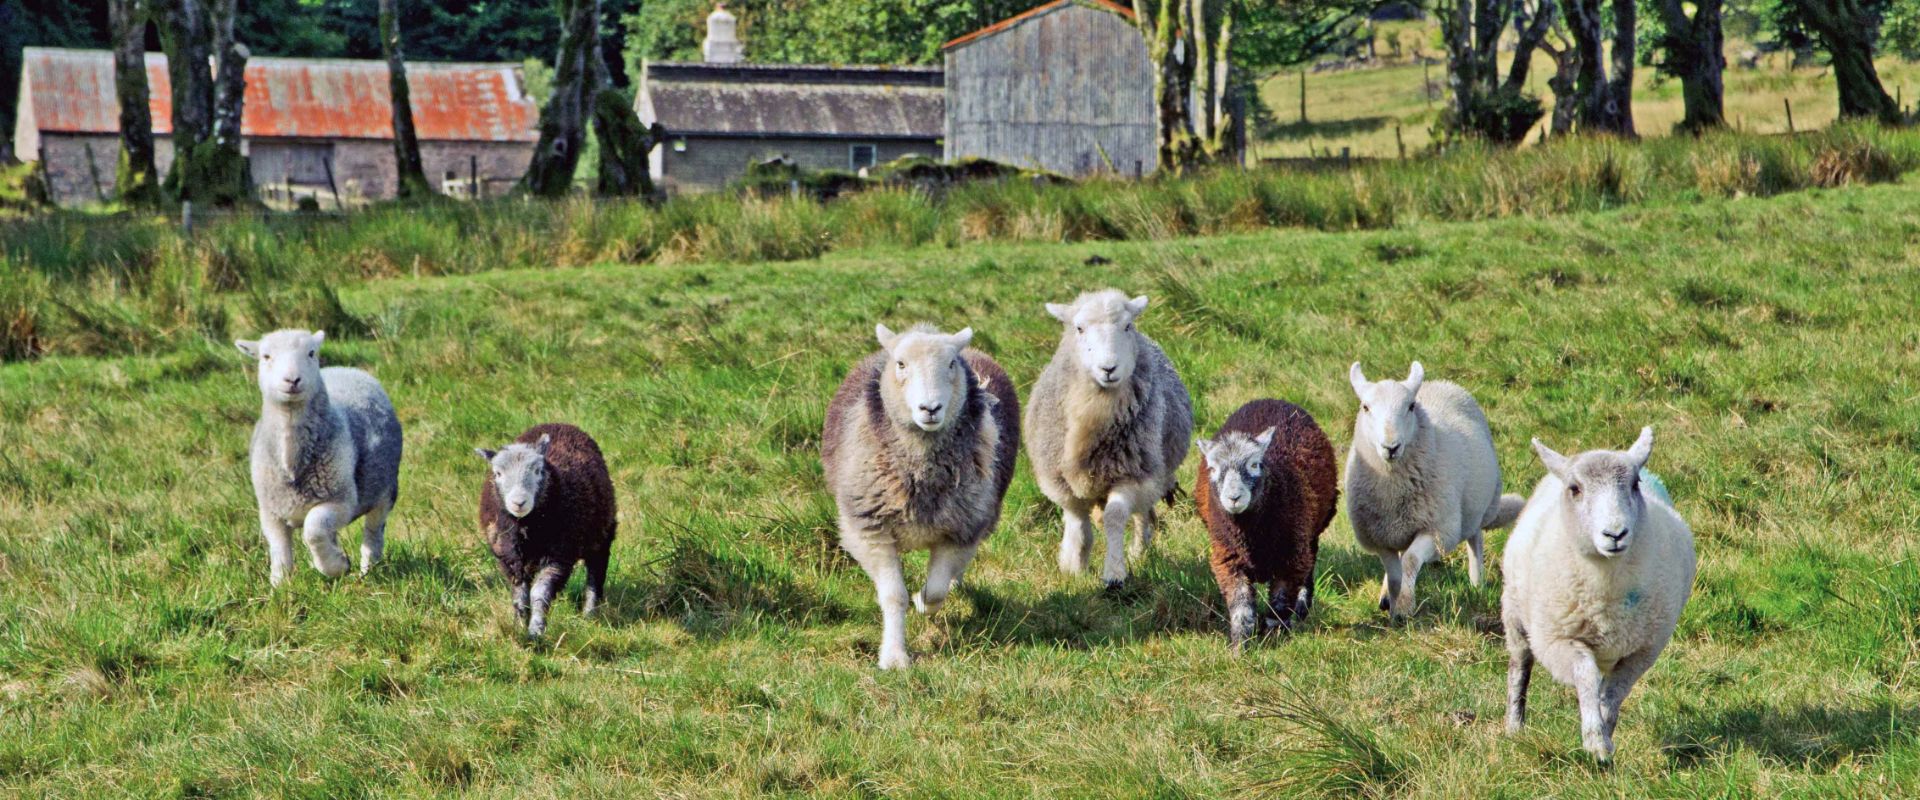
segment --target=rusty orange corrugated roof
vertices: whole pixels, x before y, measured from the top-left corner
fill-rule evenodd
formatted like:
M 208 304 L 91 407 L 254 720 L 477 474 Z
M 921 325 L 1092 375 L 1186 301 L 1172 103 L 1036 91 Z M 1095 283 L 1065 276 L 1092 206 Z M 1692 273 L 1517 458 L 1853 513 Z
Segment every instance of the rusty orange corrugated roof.
M 951 49 L 1006 30 L 1030 19 L 1068 4 L 1077 4 L 1110 11 L 1131 20 L 1135 17 L 1133 10 L 1108 0 L 1055 0 L 951 40 L 942 45 L 942 50 Z
M 250 137 L 391 139 L 393 135 L 388 73 L 384 61 L 263 58 L 249 60 L 242 133 Z M 538 106 L 524 91 L 517 64 L 408 63 L 408 80 L 414 120 L 419 139 L 437 141 L 537 141 Z M 108 51 L 26 48 L 23 54 L 25 87 L 21 102 L 31 102 L 35 122 L 40 130 L 81 133 L 113 133 L 118 131 L 118 101 L 114 91 L 112 56 Z M 149 102 L 156 136 L 171 133 L 171 98 L 166 56 L 148 53 Z

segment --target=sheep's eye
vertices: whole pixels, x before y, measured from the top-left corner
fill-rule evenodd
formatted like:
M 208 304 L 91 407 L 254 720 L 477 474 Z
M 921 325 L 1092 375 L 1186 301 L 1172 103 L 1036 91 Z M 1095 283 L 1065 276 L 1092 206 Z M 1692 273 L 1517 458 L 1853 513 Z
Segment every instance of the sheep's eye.
M 1076 332 L 1080 334 L 1084 334 L 1085 330 L 1083 326 L 1076 326 Z
M 1369 404 L 1363 403 L 1362 410 L 1363 408 L 1363 412 L 1367 412 L 1370 413 L 1370 408 Z
M 1410 402 L 1407 408 L 1408 411 L 1411 412 L 1415 410 L 1415 402 Z
M 1125 330 L 1130 332 L 1134 329 L 1134 325 L 1131 323 L 1129 323 L 1125 326 Z
M 896 364 L 897 368 L 904 369 L 905 365 L 904 361 L 897 361 Z
M 269 353 L 262 356 L 263 360 L 268 361 L 272 361 L 272 357 Z
M 1582 492 L 1581 487 L 1577 484 L 1573 484 L 1569 486 L 1569 493 L 1575 497 L 1579 497 Z
M 310 359 L 315 358 L 316 356 L 316 351 L 310 350 L 308 355 Z

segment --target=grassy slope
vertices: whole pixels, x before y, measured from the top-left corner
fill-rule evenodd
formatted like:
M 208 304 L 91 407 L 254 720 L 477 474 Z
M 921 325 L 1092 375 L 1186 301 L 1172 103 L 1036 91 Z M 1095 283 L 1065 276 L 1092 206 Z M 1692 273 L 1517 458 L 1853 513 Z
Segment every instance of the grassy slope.
M 1410 154 L 1430 144 L 1432 128 L 1446 104 L 1444 63 L 1432 65 L 1430 75 L 1438 88 L 1431 103 L 1421 89 L 1428 73 L 1417 63 L 1402 63 L 1378 68 L 1307 74 L 1308 125 L 1299 125 L 1300 76 L 1297 71 L 1278 74 L 1261 85 L 1261 94 L 1283 127 L 1254 148 L 1261 157 L 1296 157 L 1351 147 L 1355 156 L 1397 157 L 1396 124 Z M 1795 130 L 1825 129 L 1838 117 L 1838 101 L 1830 69 L 1823 67 L 1790 68 L 1787 56 L 1778 53 L 1763 60 L 1759 68 L 1750 70 L 1730 65 L 1725 74 L 1725 110 L 1730 124 L 1741 130 L 1760 133 L 1784 132 L 1788 129 L 1783 99 L 1791 101 Z M 1685 114 L 1679 81 L 1661 76 L 1651 67 L 1640 66 L 1635 71 L 1634 110 L 1636 129 L 1644 136 L 1666 136 Z M 1920 65 L 1889 57 L 1878 60 L 1879 74 L 1888 93 L 1920 91 Z M 1550 114 L 1553 98 L 1546 81 L 1553 75 L 1552 60 L 1537 54 L 1530 75 L 1531 88 Z M 1536 139 L 1548 120 L 1544 116 L 1528 139 Z M 1732 44 L 1726 50 L 1731 61 L 1740 51 Z
M 373 368 L 399 403 L 409 447 L 385 565 L 331 585 L 307 569 L 270 593 L 244 465 L 256 398 L 237 354 L 212 344 L 145 359 L 53 359 L 0 371 L 0 793 L 391 795 L 473 788 L 493 796 L 564 796 L 579 788 L 726 796 L 754 790 L 848 795 L 1212 795 L 1308 766 L 1281 753 L 1315 741 L 1244 712 L 1290 683 L 1310 703 L 1379 738 L 1411 793 L 1480 796 L 1919 792 L 1919 587 L 1910 540 L 1920 515 L 1920 337 L 1912 324 L 1920 195 L 1889 187 L 1566 217 L 1340 234 L 1286 232 L 1156 244 L 1019 245 L 852 252 L 790 264 L 631 266 L 375 282 L 346 293 L 349 306 L 384 318 L 395 339 L 328 343 L 330 361 Z M 878 620 L 867 581 L 837 549 L 814 454 L 825 399 L 845 368 L 869 349 L 872 322 L 968 324 L 1019 380 L 1032 380 L 1057 335 L 1039 303 L 1112 282 L 1157 297 L 1144 322 L 1184 371 L 1206 431 L 1247 398 L 1276 394 L 1306 405 L 1344 448 L 1352 402 L 1343 374 L 1355 357 L 1383 375 L 1414 359 L 1478 392 L 1515 491 L 1540 474 L 1524 443 L 1535 434 L 1564 450 L 1623 445 L 1648 421 L 1660 431 L 1654 462 L 1696 527 L 1703 568 L 1677 641 L 1624 711 L 1619 766 L 1603 771 L 1580 759 L 1572 694 L 1543 677 L 1535 683 L 1534 728 L 1516 739 L 1500 736 L 1505 658 L 1496 628 L 1498 583 L 1470 589 L 1457 560 L 1422 579 L 1423 611 L 1402 631 L 1373 611 L 1378 563 L 1356 551 L 1343 514 L 1327 533 L 1314 623 L 1235 659 L 1226 653 L 1199 525 L 1183 502 L 1130 591 L 1114 598 L 1051 567 L 1059 521 L 1021 466 L 1003 522 L 939 625 L 910 619 L 916 668 L 902 675 L 872 670 Z M 516 638 L 504 588 L 475 534 L 474 498 L 483 470 L 468 451 L 546 419 L 573 420 L 598 435 L 616 472 L 623 519 L 604 620 L 582 621 L 569 601 L 540 646 Z

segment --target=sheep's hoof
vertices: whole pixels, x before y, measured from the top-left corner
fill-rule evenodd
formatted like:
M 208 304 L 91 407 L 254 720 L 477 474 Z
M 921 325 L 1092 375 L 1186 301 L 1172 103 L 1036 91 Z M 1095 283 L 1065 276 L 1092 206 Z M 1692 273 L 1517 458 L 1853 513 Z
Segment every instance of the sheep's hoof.
M 910 664 L 910 658 L 904 650 L 894 652 L 882 652 L 879 658 L 878 667 L 882 670 L 902 670 L 908 668 Z
M 1125 590 L 1125 584 L 1124 580 L 1106 580 L 1104 583 L 1104 592 L 1109 595 L 1119 595 Z
M 943 605 L 944 601 L 935 601 L 930 603 L 925 601 L 921 592 L 915 592 L 912 596 L 912 602 L 916 611 L 922 615 L 931 616 L 937 613 Z

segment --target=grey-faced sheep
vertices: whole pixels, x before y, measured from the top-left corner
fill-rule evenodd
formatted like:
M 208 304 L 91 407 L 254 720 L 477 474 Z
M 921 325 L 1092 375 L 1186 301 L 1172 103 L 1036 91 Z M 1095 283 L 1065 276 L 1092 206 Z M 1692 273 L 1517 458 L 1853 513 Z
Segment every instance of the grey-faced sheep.
M 1210 533 L 1212 570 L 1229 610 L 1229 641 L 1237 650 L 1254 631 L 1256 613 L 1252 584 L 1267 583 L 1269 604 L 1282 628 L 1305 619 L 1311 607 L 1319 537 L 1334 516 L 1337 496 L 1334 449 L 1322 430 L 1307 411 L 1283 400 L 1263 399 L 1247 403 L 1231 415 L 1213 438 L 1195 442 L 1202 455 L 1194 492 L 1197 508 Z
M 1100 507 L 1107 542 L 1102 578 L 1111 589 L 1127 578 L 1126 523 L 1137 515 L 1140 527 L 1132 554 L 1142 556 L 1151 545 L 1155 525 L 1154 502 L 1170 497 L 1192 436 L 1192 406 L 1187 390 L 1163 350 L 1135 326 L 1148 304 L 1146 296 L 1132 298 L 1110 289 L 1081 295 L 1072 305 L 1046 304 L 1047 311 L 1063 324 L 1063 334 L 1054 356 L 1033 387 L 1026 416 L 1027 448 L 1041 491 L 1062 509 L 1064 530 L 1058 557 L 1059 568 L 1072 575 L 1084 571 L 1092 537 L 1090 513 Z
M 292 559 L 292 530 L 298 528 L 311 554 L 313 567 L 330 578 L 348 572 L 351 563 L 338 545 L 338 531 L 363 516 L 362 573 L 379 560 L 383 552 L 385 523 L 397 497 L 403 433 L 390 401 L 377 380 L 361 370 L 341 367 L 321 368 L 318 354 L 326 336 L 321 331 L 279 330 L 257 341 L 237 340 L 234 345 L 257 363 L 262 409 L 250 443 L 250 469 L 262 530 L 269 549 L 271 583 L 278 585 L 286 578 Z
M 883 624 L 878 664 L 881 669 L 905 668 L 911 662 L 905 645 L 905 612 L 909 601 L 901 563 L 901 553 L 922 548 L 930 551 L 925 587 L 911 598 L 923 614 L 934 615 L 996 524 L 1015 464 L 1019 431 L 1017 396 L 1010 378 L 990 356 L 969 348 L 971 328 L 949 336 L 923 325 L 899 334 L 879 324 L 874 330 L 882 349 L 862 360 L 848 375 L 829 403 L 822 440 L 822 462 L 828 487 L 838 504 L 841 544 L 873 580 Z
M 1652 450 L 1652 429 L 1648 427 L 1628 451 L 1590 451 L 1567 458 L 1534 439 L 1533 447 L 1548 471 L 1529 498 L 1504 551 L 1502 613 L 1509 655 L 1507 731 L 1516 732 L 1524 725 L 1530 673 L 1536 658 L 1558 682 L 1574 687 L 1578 698 L 1583 746 L 1599 760 L 1610 760 L 1621 704 L 1669 642 L 1692 589 L 1696 560 L 1690 528 L 1646 476 L 1644 469 Z
M 602 599 L 610 551 L 617 531 L 617 512 L 612 484 L 601 450 L 590 436 L 573 425 L 552 423 L 533 426 L 499 451 L 480 449 L 474 451 L 489 463 L 491 472 L 481 492 L 479 520 L 494 555 L 511 584 L 514 607 L 532 638 L 543 634 L 551 601 L 562 591 L 577 562 L 585 561 L 587 577 L 581 615 L 590 616 Z
M 1416 579 L 1423 565 L 1455 550 L 1463 540 L 1470 548 L 1469 576 L 1473 586 L 1481 585 L 1484 555 L 1483 531 L 1507 526 L 1517 516 L 1524 501 L 1517 494 L 1501 495 L 1501 473 L 1484 414 L 1467 390 L 1445 381 L 1425 382 L 1423 366 L 1416 360 L 1406 381 L 1367 382 L 1358 362 L 1349 368 L 1352 387 L 1360 401 L 1345 476 L 1348 513 L 1359 545 L 1380 558 L 1384 573 L 1379 605 L 1397 619 L 1413 612 Z

